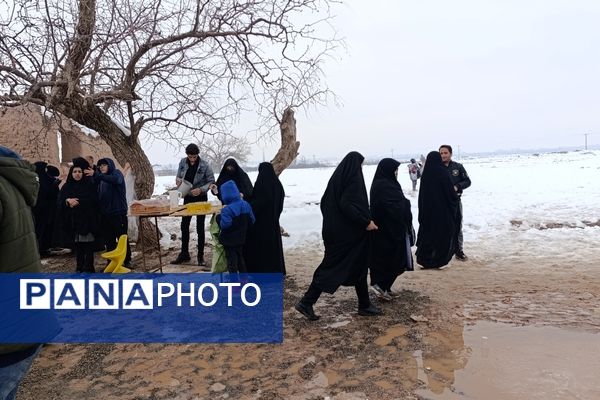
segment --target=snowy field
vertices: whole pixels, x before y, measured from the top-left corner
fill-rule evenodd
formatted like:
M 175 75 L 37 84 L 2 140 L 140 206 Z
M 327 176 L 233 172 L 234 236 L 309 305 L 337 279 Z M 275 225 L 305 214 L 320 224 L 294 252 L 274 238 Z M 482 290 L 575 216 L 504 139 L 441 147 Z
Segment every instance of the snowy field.
M 463 194 L 465 252 L 478 258 L 517 257 L 535 258 L 572 254 L 572 261 L 582 260 L 595 255 L 594 249 L 600 241 L 600 228 L 597 223 L 600 219 L 600 151 L 543 154 L 536 156 L 521 155 L 461 159 L 474 184 Z M 280 178 L 285 188 L 286 196 L 281 223 L 290 236 L 284 239 L 284 247 L 313 246 L 321 247 L 321 216 L 318 204 L 334 168 L 285 170 Z M 418 229 L 417 195 L 412 193 L 406 163 L 399 167 L 399 179 L 406 195 L 411 200 L 415 229 Z M 162 230 L 171 233 L 179 233 L 178 220 L 173 218 L 164 218 L 160 225 Z M 162 194 L 167 186 L 174 184 L 174 177 L 156 177 L 155 194 Z M 364 166 L 363 170 L 368 191 L 377 166 Z M 250 178 L 254 183 L 257 172 L 251 172 Z M 165 237 L 167 248 L 171 245 Z

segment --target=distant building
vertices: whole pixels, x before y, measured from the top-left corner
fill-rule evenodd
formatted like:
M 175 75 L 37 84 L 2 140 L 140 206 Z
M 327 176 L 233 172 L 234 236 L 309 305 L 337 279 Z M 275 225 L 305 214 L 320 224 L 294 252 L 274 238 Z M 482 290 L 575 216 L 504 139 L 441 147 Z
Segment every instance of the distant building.
M 52 118 L 44 114 L 42 107 L 33 104 L 24 106 L 0 108 L 0 144 L 14 150 L 30 162 L 44 161 L 57 167 L 61 161 L 70 162 L 74 157 L 92 155 L 96 161 L 100 158 L 109 157 L 116 160 L 109 146 L 99 137 L 98 133 L 77 124 L 67 118 L 63 118 L 60 128 Z

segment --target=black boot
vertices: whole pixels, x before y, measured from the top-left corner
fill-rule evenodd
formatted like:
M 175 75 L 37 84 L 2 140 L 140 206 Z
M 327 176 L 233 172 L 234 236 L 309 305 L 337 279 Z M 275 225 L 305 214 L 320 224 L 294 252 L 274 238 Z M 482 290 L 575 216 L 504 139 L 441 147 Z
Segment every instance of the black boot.
M 181 251 L 177 257 L 173 262 L 172 260 L 172 264 L 182 264 L 191 260 L 189 253 L 190 252 L 185 251 Z
M 300 301 L 295 305 L 295 309 L 305 316 L 308 320 L 313 321 L 318 320 L 320 317 L 316 315 L 311 304 L 303 303 L 305 302 Z
M 364 308 L 359 307 L 358 312 L 359 315 L 364 316 L 377 316 L 382 314 L 382 311 L 378 308 L 372 304 L 371 303 L 368 307 Z

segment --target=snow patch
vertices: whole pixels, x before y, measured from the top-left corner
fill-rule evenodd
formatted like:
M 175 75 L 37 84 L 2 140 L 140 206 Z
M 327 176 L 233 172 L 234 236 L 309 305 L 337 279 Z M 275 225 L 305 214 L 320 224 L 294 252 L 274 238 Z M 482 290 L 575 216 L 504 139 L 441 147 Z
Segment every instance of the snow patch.
M 97 138 L 100 136 L 98 132 L 90 128 L 76 122 L 72 120 L 72 123 L 76 126 L 85 134 L 92 137 Z
M 131 136 L 131 131 L 126 127 L 119 121 L 112 117 L 111 118 L 112 122 L 122 131 L 125 136 Z

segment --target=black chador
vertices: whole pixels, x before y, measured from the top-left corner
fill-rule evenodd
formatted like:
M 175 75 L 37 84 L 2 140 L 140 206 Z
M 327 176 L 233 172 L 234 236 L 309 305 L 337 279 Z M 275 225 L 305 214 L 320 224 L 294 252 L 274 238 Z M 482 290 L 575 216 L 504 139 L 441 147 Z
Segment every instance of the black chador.
M 400 163 L 393 159 L 387 158 L 380 161 L 376 171 L 370 191 L 371 213 L 374 222 L 378 226 L 378 230 L 373 233 L 371 245 L 370 260 L 370 267 L 371 285 L 377 285 L 384 291 L 390 291 L 395 279 L 406 270 L 413 270 L 413 264 L 411 251 L 412 221 L 411 205 L 409 200 L 404 196 L 402 188 L 397 179 L 396 173 Z
M 233 158 L 228 158 L 225 162 L 218 176 L 216 183 L 215 183 L 218 189 L 217 197 L 221 200 L 220 188 L 223 183 L 229 180 L 233 180 L 239 190 L 243 195 L 244 200 L 249 201 L 251 200 L 253 192 L 253 186 L 247 174 L 238 164 Z
M 251 273 L 286 273 L 279 218 L 283 210 L 285 193 L 282 185 L 274 170 L 273 165 L 268 162 L 264 162 L 259 165 L 259 170 L 250 202 L 256 220 L 253 226 L 249 227 L 244 251 L 247 270 Z
M 99 231 L 99 220 L 98 203 L 96 187 L 90 177 L 84 176 L 81 167 L 73 165 L 70 169 L 66 184 L 61 189 L 59 197 L 59 210 L 63 224 L 63 228 L 71 237 L 75 243 L 74 245 L 77 265 L 77 272 L 94 272 L 94 242 Z M 66 199 L 77 199 L 79 204 L 72 208 L 67 205 Z M 73 171 L 77 169 L 81 177 L 79 180 L 73 179 Z
M 312 306 L 317 300 L 322 292 L 333 293 L 341 286 L 355 286 L 359 301 L 359 314 L 364 315 L 378 315 L 380 311 L 370 303 L 367 284 L 368 258 L 368 233 L 367 228 L 371 222 L 368 200 L 362 169 L 363 156 L 357 152 L 348 153 L 335 170 L 329 181 L 320 205 L 323 218 L 322 234 L 325 250 L 324 258 L 314 273 L 312 283 L 301 301 L 296 305 L 296 309 L 308 318 L 314 320 L 318 318 L 314 313 Z
M 446 265 L 451 259 L 456 249 L 456 238 L 458 197 L 454 189 L 450 176 L 443 164 L 439 152 L 435 151 L 429 153 L 422 176 L 418 200 L 419 214 L 419 229 L 417 239 L 417 263 L 426 268 L 438 268 Z

